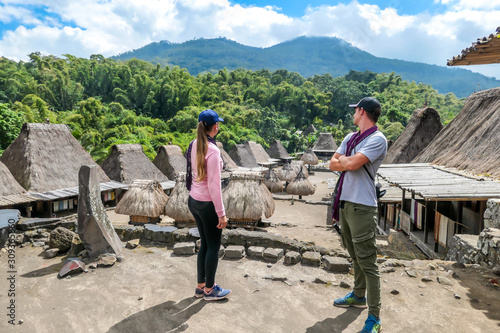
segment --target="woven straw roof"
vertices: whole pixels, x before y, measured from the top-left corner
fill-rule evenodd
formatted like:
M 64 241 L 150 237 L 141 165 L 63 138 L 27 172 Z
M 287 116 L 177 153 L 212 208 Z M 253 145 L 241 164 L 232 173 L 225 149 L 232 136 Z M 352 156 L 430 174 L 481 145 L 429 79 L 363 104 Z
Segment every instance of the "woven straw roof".
M 164 209 L 166 215 L 172 218 L 178 222 L 193 222 L 195 221 L 193 216 L 189 210 L 188 205 L 189 192 L 186 187 L 186 172 L 179 172 L 176 177 L 176 184 Z
M 106 159 L 101 164 L 102 169 L 104 170 L 110 179 L 128 184 L 129 184 L 138 179 L 144 179 L 157 180 L 160 182 L 168 181 L 167 177 L 150 161 L 143 151 L 143 147 L 139 144 L 121 144 L 117 145 L 113 145 L 110 153 Z
M 124 195 L 115 208 L 115 212 L 119 214 L 128 215 L 154 217 L 158 217 L 164 213 L 164 207 L 169 197 L 164 192 L 159 182 L 155 180 L 135 180 L 130 185 L 128 190 Z
M 4 196 L 24 194 L 26 192 L 19 184 L 12 175 L 8 168 L 0 161 L 0 196 Z
M 238 166 L 242 167 L 251 168 L 258 167 L 258 165 L 257 161 L 255 157 L 245 144 L 237 144 L 229 151 L 229 155 Z
M 274 213 L 275 207 L 274 201 L 272 195 L 262 181 L 262 176 L 260 172 L 250 172 L 236 171 L 231 174 L 229 183 L 223 192 L 223 199 L 227 217 L 236 220 L 259 220 L 264 215 L 267 219 Z
M 302 133 L 302 135 L 307 137 L 309 134 L 313 134 L 317 132 L 317 130 L 313 124 L 310 124 Z
M 290 157 L 290 156 L 282 144 L 279 140 L 273 140 L 268 150 L 267 151 L 268 155 L 272 158 L 280 159 L 282 158 L 286 158 Z
M 269 169 L 264 172 L 264 183 L 268 189 L 271 193 L 279 193 L 283 191 L 283 183 L 272 169 Z
M 387 154 L 384 163 L 388 164 L 397 163 L 395 164 L 410 163 L 420 152 L 424 150 L 427 146 L 442 129 L 443 127 L 440 121 L 440 116 L 436 110 L 428 107 L 429 108 L 417 109 L 413 114 L 405 129 L 398 138 L 392 145 Z
M 270 158 L 270 157 L 261 145 L 253 141 L 249 141 L 245 143 L 245 147 L 246 145 L 248 150 L 249 149 L 255 158 L 257 162 L 257 163 L 261 163 L 268 162 Z
M 313 148 L 308 148 L 302 156 L 301 159 L 305 164 L 316 165 L 319 163 L 319 159 L 318 158 L 312 149 Z
M 500 63 L 500 27 L 497 27 L 495 34 L 490 34 L 488 37 L 478 38 L 476 42 L 472 43 L 472 46 L 463 50 L 460 55 L 454 57 L 446 62 L 448 66 L 469 65 L 489 64 Z
M 297 176 L 292 182 L 287 185 L 286 191 L 288 194 L 304 196 L 306 195 L 310 195 L 315 193 L 315 188 L 311 183 L 309 179 L 303 174 L 302 169 Z
M 182 153 L 181 147 L 174 145 L 164 145 L 159 147 L 157 155 L 153 160 L 153 164 L 165 175 L 170 179 L 175 179 L 176 175 L 180 172 L 186 172 L 187 162 L 185 157 Z
M 338 147 L 334 140 L 332 133 L 320 133 L 320 135 L 317 140 L 313 147 L 313 151 L 317 151 L 330 152 L 334 153 L 338 148 Z
M 292 167 L 291 163 L 285 163 L 282 168 L 277 170 L 277 175 L 280 180 L 284 181 L 288 181 L 289 182 L 294 180 L 297 175 L 297 171 Z
M 236 169 L 239 167 L 238 166 L 224 149 L 223 146 L 224 145 L 220 142 L 217 142 L 217 147 L 219 148 L 224 165 L 224 170 L 229 170 Z
M 78 186 L 78 173 L 82 165 L 96 165 L 100 182 L 109 182 L 110 180 L 104 172 L 95 162 L 90 155 L 71 134 L 66 124 L 51 124 L 25 123 L 22 128 L 20 134 L 4 152 L 0 159 L 10 171 L 14 177 L 22 187 L 31 192 L 41 192 Z
M 465 102 L 464 106 L 458 115 L 445 127 L 439 133 L 434 139 L 411 163 L 418 163 L 424 162 L 465 170 L 478 175 L 486 174 L 500 179 L 500 134 L 500 88 L 494 88 L 473 94 Z

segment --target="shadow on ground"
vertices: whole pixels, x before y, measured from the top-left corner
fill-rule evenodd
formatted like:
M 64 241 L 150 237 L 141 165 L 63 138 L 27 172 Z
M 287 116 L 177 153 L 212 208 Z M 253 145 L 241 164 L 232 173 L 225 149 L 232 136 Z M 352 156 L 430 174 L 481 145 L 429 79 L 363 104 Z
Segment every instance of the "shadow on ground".
M 193 297 L 189 297 L 178 302 L 170 301 L 165 302 L 137 313 L 127 318 L 111 327 L 108 333 L 126 333 L 157 332 L 176 333 L 185 331 L 189 327 L 186 323 L 190 317 L 199 312 L 205 306 L 207 302 L 198 300 Z
M 348 308 L 345 312 L 339 315 L 335 318 L 328 318 L 320 322 L 315 323 L 312 327 L 307 328 L 306 333 L 336 333 L 343 332 L 352 322 L 356 320 L 363 310 L 364 309 L 352 308 Z M 358 329 L 361 330 L 361 327 Z

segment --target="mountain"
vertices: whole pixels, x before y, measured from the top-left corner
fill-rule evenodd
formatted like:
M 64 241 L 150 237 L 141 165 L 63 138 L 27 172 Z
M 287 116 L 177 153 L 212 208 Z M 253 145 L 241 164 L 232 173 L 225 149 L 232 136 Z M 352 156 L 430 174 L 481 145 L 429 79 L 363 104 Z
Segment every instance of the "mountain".
M 241 67 L 250 70 L 268 69 L 272 71 L 283 69 L 298 73 L 305 77 L 329 73 L 334 77 L 346 75 L 350 70 L 363 71 L 367 70 L 378 73 L 387 73 L 394 72 L 399 75 L 405 80 L 419 82 L 431 85 L 441 93 L 445 94 L 451 92 L 460 97 L 467 97 L 480 87 L 482 90 L 500 86 L 500 81 L 462 68 L 448 67 L 377 57 L 372 55 L 353 46 L 341 39 L 333 37 L 300 37 L 284 42 L 268 48 L 261 48 L 246 46 L 225 38 L 209 39 L 197 39 L 181 43 L 172 43 L 164 41 L 149 44 L 141 48 L 121 54 L 112 58 L 119 60 L 126 60 L 135 58 L 160 64 L 185 68 L 193 75 L 205 72 L 217 72 L 221 69 L 226 68 L 231 71 Z

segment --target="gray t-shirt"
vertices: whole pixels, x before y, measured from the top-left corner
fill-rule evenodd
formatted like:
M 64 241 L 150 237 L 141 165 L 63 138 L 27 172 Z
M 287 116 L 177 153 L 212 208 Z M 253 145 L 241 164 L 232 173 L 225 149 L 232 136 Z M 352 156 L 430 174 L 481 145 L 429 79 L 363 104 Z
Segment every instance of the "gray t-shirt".
M 377 207 L 377 202 L 375 184 L 372 180 L 363 166 L 357 170 L 351 171 L 346 171 L 345 173 L 340 200 L 342 200 L 374 207 Z M 364 164 L 375 180 L 377 171 L 386 156 L 387 148 L 387 141 L 384 135 L 380 131 L 376 131 L 357 145 L 352 151 L 350 157 L 360 152 L 371 161 Z M 347 149 L 347 143 L 354 133 L 349 133 L 344 139 L 341 145 L 336 152 L 344 156 Z

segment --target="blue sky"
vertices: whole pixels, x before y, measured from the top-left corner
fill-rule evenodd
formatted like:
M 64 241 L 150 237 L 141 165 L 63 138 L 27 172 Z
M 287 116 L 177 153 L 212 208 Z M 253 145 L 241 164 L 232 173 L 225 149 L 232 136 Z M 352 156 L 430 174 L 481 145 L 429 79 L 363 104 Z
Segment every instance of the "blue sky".
M 380 1 L 348 0 L 344 1 L 318 0 L 295 1 L 236 0 L 0 0 L 0 55 L 15 60 L 26 60 L 29 53 L 37 51 L 62 57 L 64 53 L 87 58 L 94 54 L 111 56 L 163 40 L 179 43 L 196 38 L 210 38 L 225 37 L 245 45 L 265 48 L 301 36 L 325 36 L 342 38 L 353 45 L 376 56 L 446 66 L 446 60 L 457 55 L 477 39 L 492 34 L 500 24 L 500 0 L 392 0 Z M 462 67 L 467 69 L 500 79 L 500 64 Z

